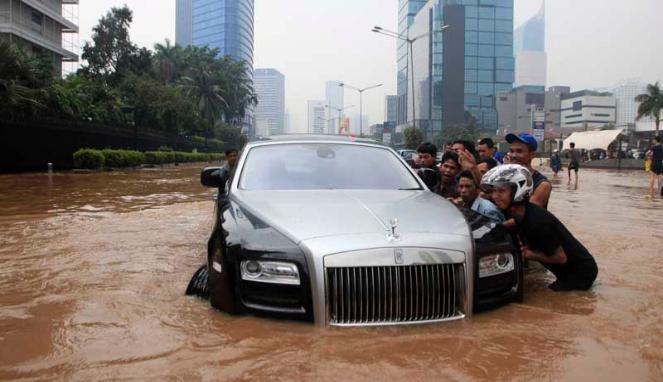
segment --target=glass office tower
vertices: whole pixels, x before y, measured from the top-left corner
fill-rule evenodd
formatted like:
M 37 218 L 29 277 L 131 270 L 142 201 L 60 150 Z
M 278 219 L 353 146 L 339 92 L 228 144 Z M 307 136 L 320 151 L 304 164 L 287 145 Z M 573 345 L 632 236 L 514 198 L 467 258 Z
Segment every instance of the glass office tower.
M 228 55 L 236 59 L 246 61 L 252 69 L 253 67 L 254 27 L 254 0 L 193 0 L 192 13 L 192 44 L 198 46 L 207 46 L 219 49 L 222 55 Z
M 448 125 L 466 123 L 470 115 L 474 117 L 481 128 L 495 131 L 497 127 L 496 93 L 512 90 L 514 79 L 513 32 L 513 0 L 429 0 L 415 17 L 409 29 L 410 37 L 430 33 L 414 43 L 414 89 L 417 126 L 423 128 L 431 137 Z M 408 123 L 412 123 L 412 94 L 408 98 Z M 442 25 L 448 25 L 446 32 L 440 32 Z

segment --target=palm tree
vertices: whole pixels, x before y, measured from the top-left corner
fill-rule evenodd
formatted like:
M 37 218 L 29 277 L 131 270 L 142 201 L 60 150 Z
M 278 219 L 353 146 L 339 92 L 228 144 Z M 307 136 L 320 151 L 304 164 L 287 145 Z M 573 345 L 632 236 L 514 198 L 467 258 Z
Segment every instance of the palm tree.
M 205 65 L 199 65 L 190 71 L 190 75 L 182 77 L 180 81 L 180 86 L 184 94 L 191 99 L 196 107 L 198 114 L 206 123 L 205 143 L 207 147 L 207 141 L 216 123 L 220 118 L 223 108 L 227 106 L 227 103 L 223 96 L 222 88 L 218 83 L 210 68 Z
M 46 84 L 44 80 L 44 75 L 40 71 L 39 63 L 37 59 L 30 58 L 15 46 L 7 43 L 0 43 L 0 111 L 4 111 L 9 115 L 14 115 L 17 110 L 23 108 L 44 107 L 40 101 L 44 96 L 44 87 Z
M 166 39 L 165 44 L 157 44 L 154 46 L 155 50 L 154 57 L 154 68 L 158 78 L 167 83 L 173 83 L 181 76 L 184 65 L 184 50 L 178 45 L 172 45 L 170 40 Z
M 647 93 L 636 96 L 635 101 L 640 103 L 636 120 L 640 120 L 644 116 L 654 117 L 656 126 L 656 135 L 658 135 L 661 115 L 661 109 L 663 109 L 663 95 L 660 89 L 659 82 L 647 85 Z

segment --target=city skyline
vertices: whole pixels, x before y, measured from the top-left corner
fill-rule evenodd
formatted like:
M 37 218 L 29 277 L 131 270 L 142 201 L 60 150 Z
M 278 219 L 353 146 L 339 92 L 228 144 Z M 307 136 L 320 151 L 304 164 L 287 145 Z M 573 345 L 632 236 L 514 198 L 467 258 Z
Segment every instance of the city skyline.
M 396 93 L 396 43 L 369 32 L 373 25 L 380 25 L 386 28 L 397 29 L 397 10 L 396 1 L 386 7 L 383 0 L 367 0 L 359 2 L 326 2 L 291 0 L 286 4 L 284 0 L 256 0 L 256 17 L 255 67 L 278 67 L 288 78 L 287 107 L 290 111 L 293 128 L 301 129 L 306 126 L 307 99 L 324 99 L 324 84 L 327 79 L 334 78 L 361 86 L 383 81 L 384 87 L 364 98 L 364 111 L 372 121 L 382 121 L 384 114 L 384 96 Z M 607 6 L 605 1 L 587 0 L 580 3 L 569 0 L 558 0 L 546 3 L 548 68 L 548 86 L 567 85 L 574 90 L 611 87 L 627 78 L 639 77 L 648 84 L 663 79 L 663 66 L 656 64 L 663 61 L 663 51 L 650 49 L 663 43 L 663 36 L 654 32 L 657 21 L 658 3 L 654 0 L 642 0 L 626 4 L 616 1 Z M 131 37 L 138 45 L 150 47 L 166 39 L 175 40 L 175 2 L 164 4 L 147 3 L 134 0 L 100 0 L 92 3 L 83 1 L 80 6 L 81 44 L 90 39 L 91 27 L 113 6 L 122 6 L 125 2 L 135 13 Z M 515 0 L 515 27 L 519 26 L 538 12 L 541 2 Z M 346 103 L 357 104 L 356 96 L 348 92 Z M 642 41 L 642 36 L 650 36 L 656 40 Z

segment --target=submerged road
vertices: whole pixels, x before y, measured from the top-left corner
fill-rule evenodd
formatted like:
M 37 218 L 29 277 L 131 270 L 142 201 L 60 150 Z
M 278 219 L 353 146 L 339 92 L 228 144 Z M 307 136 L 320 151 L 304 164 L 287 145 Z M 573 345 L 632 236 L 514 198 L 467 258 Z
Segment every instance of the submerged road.
M 544 286 L 551 278 L 540 270 L 527 271 L 525 302 L 475 316 L 472 320 L 422 326 L 340 329 L 250 317 L 234 317 L 212 310 L 207 302 L 182 295 L 190 277 L 205 258 L 206 241 L 212 226 L 214 192 L 198 185 L 199 167 L 187 166 L 120 172 L 0 175 L 0 379 L 33 380 L 223 380 L 246 379 L 294 380 L 499 380 L 663 381 L 663 201 L 647 197 L 647 182 L 644 172 L 620 172 L 582 169 L 579 189 L 567 188 L 565 179 L 556 181 L 550 208 L 595 255 L 600 269 L 596 286 L 589 292 L 553 293 Z

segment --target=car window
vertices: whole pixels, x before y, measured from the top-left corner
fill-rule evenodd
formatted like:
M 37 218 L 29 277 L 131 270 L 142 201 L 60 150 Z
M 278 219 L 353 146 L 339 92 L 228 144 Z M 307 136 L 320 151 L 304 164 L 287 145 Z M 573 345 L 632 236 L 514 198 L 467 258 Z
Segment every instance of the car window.
M 392 151 L 385 148 L 358 145 L 313 143 L 288 144 L 270 145 L 254 147 L 249 151 L 241 172 L 239 188 L 247 190 L 302 190 L 325 189 L 374 189 L 378 190 L 421 189 L 419 183 Z

